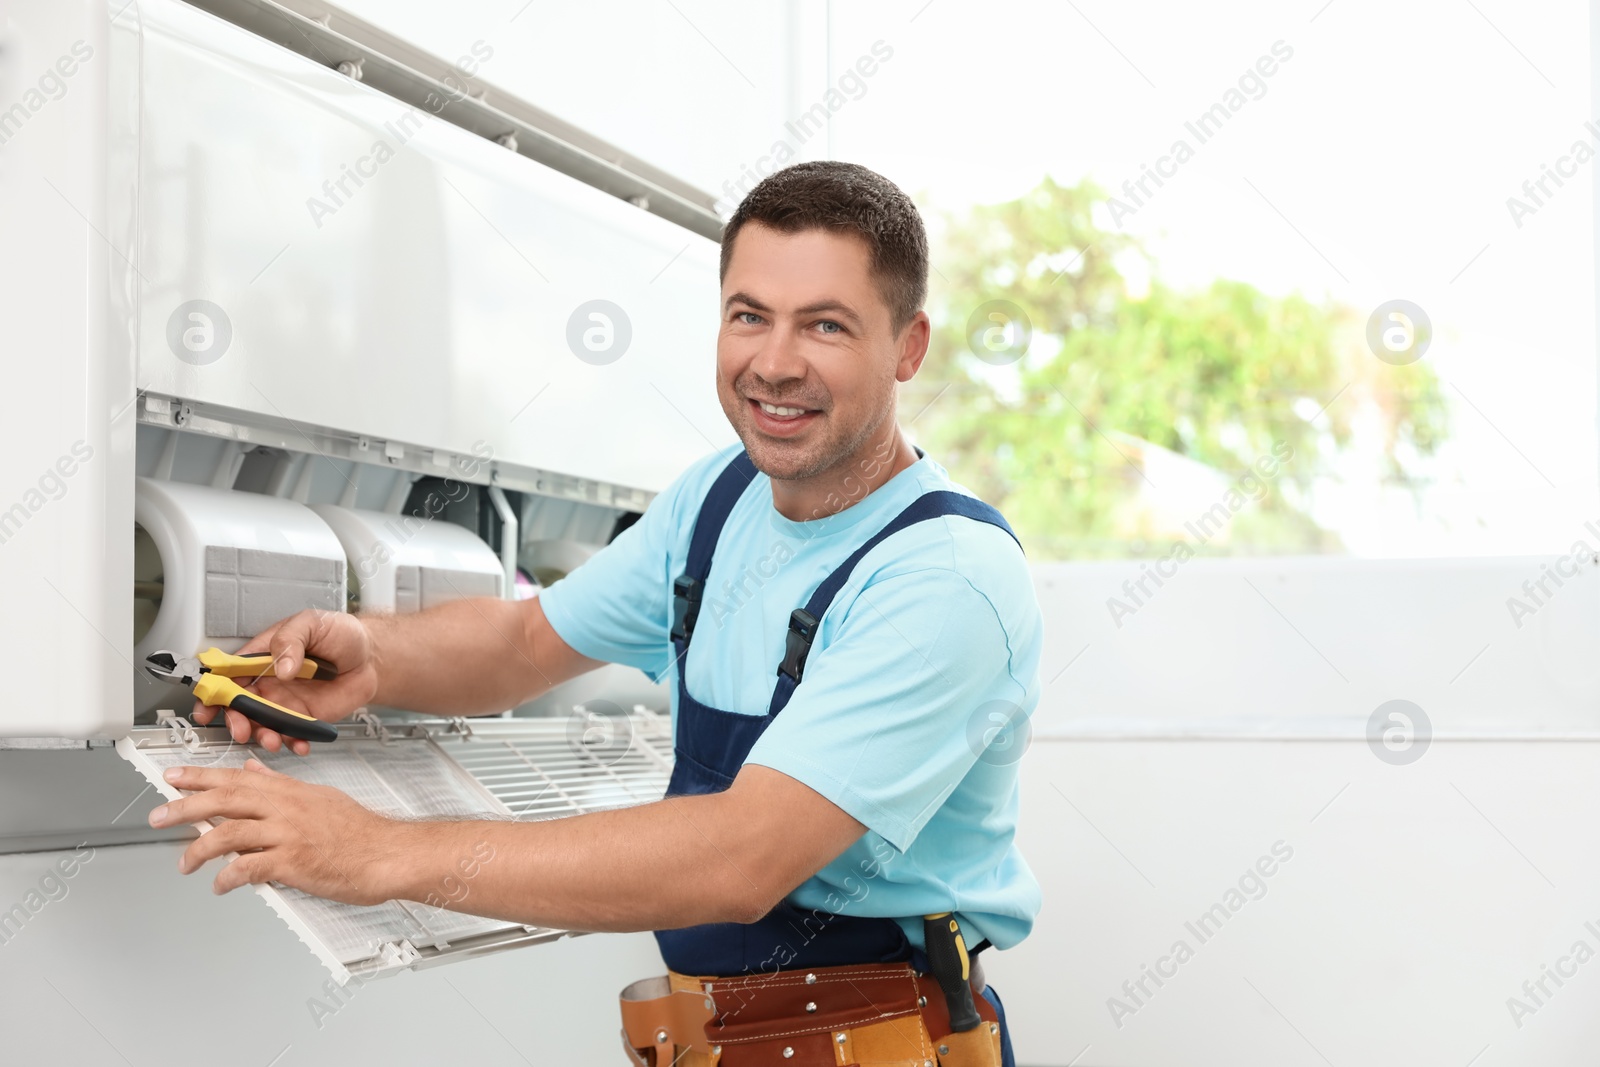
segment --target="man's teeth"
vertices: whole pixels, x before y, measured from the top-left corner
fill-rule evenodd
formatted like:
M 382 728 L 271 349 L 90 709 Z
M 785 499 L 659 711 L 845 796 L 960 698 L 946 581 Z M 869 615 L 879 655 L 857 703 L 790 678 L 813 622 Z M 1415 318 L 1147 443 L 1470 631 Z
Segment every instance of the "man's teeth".
M 806 409 L 791 407 L 782 407 L 765 403 L 766 402 L 758 402 L 764 411 L 775 416 L 786 417 L 796 416 L 804 413 Z

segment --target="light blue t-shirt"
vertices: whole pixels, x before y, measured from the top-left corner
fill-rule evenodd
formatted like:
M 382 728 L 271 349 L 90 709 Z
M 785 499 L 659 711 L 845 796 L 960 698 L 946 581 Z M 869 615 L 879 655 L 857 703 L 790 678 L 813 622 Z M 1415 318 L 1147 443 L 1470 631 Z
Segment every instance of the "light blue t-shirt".
M 801 908 L 898 919 L 915 946 L 923 946 L 921 915 L 957 911 L 971 946 L 984 937 L 1002 949 L 1026 937 L 1040 905 L 1040 888 L 1014 843 L 1019 796 L 1014 746 L 1026 735 L 1021 720 L 992 747 L 998 725 L 1035 709 L 1042 634 L 1040 613 L 1024 555 L 1005 530 L 967 517 L 946 516 L 914 524 L 886 538 L 862 558 L 820 621 L 800 685 L 746 758 L 803 782 L 869 828 L 863 836 L 787 898 Z M 763 716 L 769 707 L 791 615 L 835 567 L 921 494 L 934 490 L 961 490 L 941 466 L 926 456 L 835 515 L 807 521 L 788 520 L 773 507 L 770 478 L 758 472 L 730 514 L 716 549 L 687 657 L 687 689 L 699 702 L 731 712 Z M 676 669 L 670 635 L 673 579 L 683 572 L 697 512 L 715 478 L 742 447 L 736 443 L 698 461 L 653 500 L 642 517 L 592 558 L 539 595 L 554 630 L 579 654 L 632 666 L 670 685 L 676 727 Z

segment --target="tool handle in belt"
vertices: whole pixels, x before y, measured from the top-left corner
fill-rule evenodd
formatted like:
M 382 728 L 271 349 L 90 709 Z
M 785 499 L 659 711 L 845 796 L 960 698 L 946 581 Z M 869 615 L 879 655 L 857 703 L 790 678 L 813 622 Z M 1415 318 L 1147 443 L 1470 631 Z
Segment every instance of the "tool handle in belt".
M 980 1020 L 970 983 L 970 959 L 958 924 L 953 913 L 924 916 L 925 952 L 929 961 L 931 975 L 938 982 L 945 996 L 953 1032 L 963 1032 L 978 1027 Z

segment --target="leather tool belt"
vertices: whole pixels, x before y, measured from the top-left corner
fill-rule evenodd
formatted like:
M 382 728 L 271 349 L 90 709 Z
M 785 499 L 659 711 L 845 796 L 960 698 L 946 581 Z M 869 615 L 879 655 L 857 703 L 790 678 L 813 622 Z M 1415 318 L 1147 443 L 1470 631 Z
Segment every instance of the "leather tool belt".
M 933 979 L 900 964 L 870 964 L 719 978 L 670 974 L 633 983 L 620 994 L 624 1044 L 635 1067 L 841 1067 L 862 1062 L 928 1067 L 999 1067 L 1001 1035 L 993 1005 L 982 995 L 982 974 L 973 973 L 974 996 L 982 1020 L 976 1029 L 953 1035 L 943 992 Z

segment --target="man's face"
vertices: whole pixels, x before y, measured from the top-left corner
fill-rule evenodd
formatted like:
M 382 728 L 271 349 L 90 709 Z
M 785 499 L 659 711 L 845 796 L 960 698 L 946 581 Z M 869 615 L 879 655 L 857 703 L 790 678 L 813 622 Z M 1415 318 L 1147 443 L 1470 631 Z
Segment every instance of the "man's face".
M 896 380 L 908 380 L 919 366 L 925 345 L 907 344 L 907 337 L 925 331 L 922 313 L 896 337 L 887 304 L 870 270 L 870 250 L 859 237 L 817 229 L 788 234 L 751 222 L 737 233 L 722 290 L 723 307 L 718 342 L 717 390 L 723 409 L 758 469 L 775 479 L 807 479 L 853 459 L 894 414 Z

